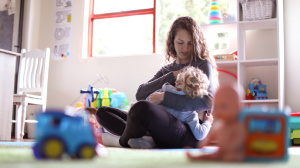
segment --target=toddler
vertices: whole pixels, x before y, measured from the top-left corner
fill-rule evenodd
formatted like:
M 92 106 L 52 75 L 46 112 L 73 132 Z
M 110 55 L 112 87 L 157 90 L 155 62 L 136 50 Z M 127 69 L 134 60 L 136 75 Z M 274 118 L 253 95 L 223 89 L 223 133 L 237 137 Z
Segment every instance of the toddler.
M 196 97 L 202 97 L 209 94 L 207 90 L 209 85 L 209 81 L 207 77 L 200 69 L 190 66 L 182 70 L 184 71 L 177 75 L 177 79 L 175 83 L 175 87 L 167 83 L 162 86 L 162 91 L 166 91 L 171 92 L 175 94 L 185 95 L 193 98 Z M 180 111 L 163 106 L 167 111 L 180 120 L 185 123 L 188 124 L 196 139 L 199 140 L 203 140 L 207 135 L 210 129 L 213 120 L 212 115 L 206 114 L 203 118 L 203 123 L 200 125 L 198 113 L 197 111 Z
M 207 90 L 209 85 L 209 81 L 207 76 L 200 69 L 190 66 L 183 69 L 182 72 L 177 75 L 177 78 L 175 83 L 175 87 L 168 83 L 165 83 L 161 89 L 156 92 L 169 92 L 180 95 L 185 95 L 193 98 L 198 97 L 202 97 L 209 94 Z M 162 107 L 175 117 L 185 123 L 189 125 L 190 129 L 194 135 L 197 140 L 203 140 L 207 135 L 211 127 L 213 120 L 213 116 L 206 113 L 203 118 L 203 122 L 204 123 L 200 124 L 198 113 L 197 111 L 180 111 L 163 106 Z M 128 144 L 133 148 L 152 148 L 156 146 L 151 137 L 145 136 L 141 138 L 134 138 L 129 140 Z M 149 100 L 149 96 L 148 98 L 145 100 Z

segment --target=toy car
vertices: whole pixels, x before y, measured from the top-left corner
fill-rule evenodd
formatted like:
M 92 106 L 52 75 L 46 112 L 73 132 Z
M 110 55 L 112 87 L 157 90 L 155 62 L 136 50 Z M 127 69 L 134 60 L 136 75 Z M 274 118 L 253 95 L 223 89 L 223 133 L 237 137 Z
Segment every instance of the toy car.
M 300 112 L 295 112 L 290 114 L 290 123 L 291 143 L 294 145 L 299 145 L 300 143 Z
M 53 111 L 49 110 L 44 113 L 38 113 L 37 118 L 38 122 L 36 127 L 35 138 L 37 142 L 33 147 L 34 156 L 38 159 L 59 159 L 65 153 L 74 158 L 82 158 L 89 159 L 93 158 L 96 154 L 96 147 L 97 143 L 91 126 L 88 119 L 87 115 L 71 116 L 64 114 L 64 111 Z

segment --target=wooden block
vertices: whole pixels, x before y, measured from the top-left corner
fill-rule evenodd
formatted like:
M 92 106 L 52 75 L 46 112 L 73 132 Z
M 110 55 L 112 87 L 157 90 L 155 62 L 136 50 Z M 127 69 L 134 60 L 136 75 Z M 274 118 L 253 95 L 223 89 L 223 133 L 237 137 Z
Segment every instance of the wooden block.
M 237 56 L 233 54 L 217 54 L 219 55 L 214 55 L 215 60 L 218 61 L 228 61 L 237 60 Z

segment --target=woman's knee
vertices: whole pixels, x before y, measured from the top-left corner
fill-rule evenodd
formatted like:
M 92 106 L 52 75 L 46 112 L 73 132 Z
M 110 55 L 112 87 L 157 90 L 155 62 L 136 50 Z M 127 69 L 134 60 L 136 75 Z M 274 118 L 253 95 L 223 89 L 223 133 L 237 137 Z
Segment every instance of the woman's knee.
M 112 110 L 115 110 L 110 107 L 102 106 L 104 107 L 101 107 L 98 109 L 96 114 L 100 123 L 101 123 L 105 120 L 110 121 L 113 117 L 114 119 L 114 111 Z
M 97 111 L 96 115 L 100 118 L 104 117 L 102 116 L 105 115 L 106 109 L 106 107 L 100 107 Z
M 131 107 L 131 108 L 128 114 L 129 116 L 133 117 L 137 117 L 148 116 L 154 114 L 157 110 L 158 105 L 152 103 L 148 101 L 140 101 L 136 103 Z

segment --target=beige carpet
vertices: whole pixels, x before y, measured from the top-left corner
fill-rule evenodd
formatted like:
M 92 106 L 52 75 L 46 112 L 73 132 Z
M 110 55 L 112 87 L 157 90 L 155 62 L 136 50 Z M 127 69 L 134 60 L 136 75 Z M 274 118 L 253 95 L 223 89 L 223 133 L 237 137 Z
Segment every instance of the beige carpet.
M 31 147 L 25 146 L 14 146 L 0 145 L 0 167 L 3 168 L 40 168 L 48 168 L 52 167 L 63 168 L 74 168 L 78 167 L 93 168 L 105 168 L 120 167 L 124 168 L 141 167 L 170 167 L 174 168 L 178 167 L 182 167 L 186 168 L 193 167 L 197 168 L 201 167 L 205 168 L 212 167 L 220 168 L 233 167 L 247 167 L 251 168 L 256 167 L 258 168 L 273 167 L 283 168 L 288 167 L 300 167 L 300 148 L 289 148 L 289 160 L 286 162 L 262 162 L 226 163 L 202 161 L 192 162 L 187 159 L 185 155 L 186 150 L 181 149 L 167 150 L 139 150 L 119 148 L 106 148 L 107 155 L 104 157 L 98 157 L 92 160 L 82 161 L 84 160 L 71 160 L 67 157 L 57 161 L 50 160 L 36 160 L 32 154 Z M 211 150 L 200 150 L 190 149 L 189 151 L 194 153 L 205 152 L 211 152 Z

